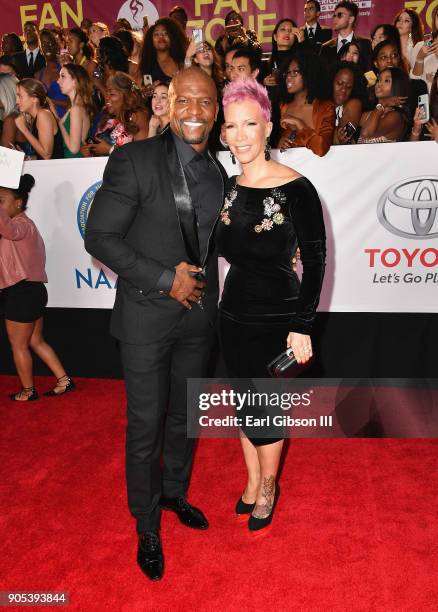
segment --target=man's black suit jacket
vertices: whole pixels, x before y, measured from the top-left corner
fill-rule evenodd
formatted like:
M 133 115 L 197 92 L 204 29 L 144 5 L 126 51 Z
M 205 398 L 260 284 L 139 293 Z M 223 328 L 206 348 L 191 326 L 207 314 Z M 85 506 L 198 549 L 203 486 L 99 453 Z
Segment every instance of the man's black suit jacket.
M 189 261 L 185 246 L 175 201 L 184 197 L 184 188 L 175 192 L 175 177 L 178 173 L 177 167 L 179 162 L 171 131 L 167 129 L 160 136 L 127 144 L 117 149 L 111 154 L 104 172 L 103 184 L 96 194 L 87 222 L 85 237 L 85 247 L 88 252 L 119 275 L 115 303 L 111 321 L 111 333 L 118 339 L 131 344 L 146 344 L 162 340 L 180 321 L 186 310 L 180 303 L 159 291 L 156 286 L 163 271 L 173 269 L 181 261 Z M 209 242 L 206 270 L 207 287 L 203 299 L 203 307 L 212 323 L 216 315 L 218 296 L 218 277 L 217 260 L 213 236 Z M 204 205 L 215 206 L 211 216 L 217 220 L 223 201 L 223 192 L 219 198 L 213 198 Z M 218 161 L 212 158 L 224 178 L 224 172 Z M 189 197 L 188 206 L 193 206 Z
M 14 54 L 14 62 L 17 67 L 18 73 L 19 78 L 34 78 L 35 74 L 46 66 L 46 61 L 40 50 L 39 50 L 35 60 L 33 70 L 30 70 L 28 65 L 26 51 L 21 52 Z
M 362 68 L 366 71 L 371 70 L 372 47 L 370 39 L 356 35 L 353 36 L 352 42 L 358 43 L 360 50 Z M 329 66 L 337 61 L 337 44 L 338 40 L 336 36 L 324 44 L 320 47 L 320 54 Z
M 308 50 L 312 50 L 318 52 L 321 46 L 322 45 L 330 40 L 332 35 L 332 30 L 327 28 L 322 28 L 317 22 L 315 32 L 313 38 L 309 38 L 308 33 L 306 26 L 304 26 L 304 40 L 301 44 L 301 47 Z

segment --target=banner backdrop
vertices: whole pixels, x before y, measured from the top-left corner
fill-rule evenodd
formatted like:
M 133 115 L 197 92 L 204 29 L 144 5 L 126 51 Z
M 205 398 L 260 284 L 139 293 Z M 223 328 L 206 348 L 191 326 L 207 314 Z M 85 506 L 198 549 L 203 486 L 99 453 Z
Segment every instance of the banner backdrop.
M 229 10 L 236 10 L 243 15 L 245 25 L 257 32 L 260 41 L 265 44 L 271 42 L 271 34 L 276 22 L 283 17 L 293 17 L 299 26 L 303 24 L 303 7 L 306 0 L 126 0 L 54 0 L 50 1 L 36 0 L 1 0 L 2 15 L 0 29 L 2 33 L 13 31 L 21 34 L 23 25 L 27 21 L 35 22 L 39 28 L 56 26 L 71 27 L 79 25 L 84 17 L 96 21 L 102 21 L 112 27 L 117 18 L 123 17 L 128 19 L 134 28 L 141 29 L 143 22 L 143 16 L 147 16 L 150 23 L 154 23 L 159 16 L 167 16 L 171 8 L 176 4 L 183 5 L 189 16 L 189 28 L 196 27 L 204 28 L 207 40 L 216 40 L 222 29 L 224 17 Z M 431 13 L 434 7 L 438 5 L 438 0 L 355 0 L 361 10 L 357 31 L 364 35 L 368 35 L 372 27 L 379 23 L 392 22 L 394 15 L 403 7 L 413 8 L 419 13 L 424 23 L 431 27 Z M 331 17 L 337 0 L 320 0 L 322 10 L 321 23 L 331 27 Z
M 438 147 L 435 142 L 344 146 L 333 147 L 323 159 L 304 149 L 291 150 L 285 153 L 273 152 L 273 157 L 301 172 L 315 184 L 323 203 L 327 237 L 327 267 L 320 307 L 322 311 L 362 312 L 437 312 L 438 265 Z M 100 182 L 107 158 L 82 159 L 26 162 L 23 170 L 34 175 L 37 184 L 31 195 L 28 213 L 35 221 L 46 243 L 49 306 L 77 308 L 112 308 L 117 278 L 114 274 L 88 255 L 83 246 L 83 234 L 87 216 Z M 231 163 L 229 153 L 221 153 L 220 159 L 230 175 L 239 173 L 238 166 Z M 220 265 L 222 278 L 227 268 L 223 259 Z

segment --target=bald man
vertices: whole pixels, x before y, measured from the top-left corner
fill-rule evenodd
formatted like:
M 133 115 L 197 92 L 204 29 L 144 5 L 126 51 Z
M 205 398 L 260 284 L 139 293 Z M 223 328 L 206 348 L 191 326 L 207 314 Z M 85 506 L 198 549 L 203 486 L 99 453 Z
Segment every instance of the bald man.
M 111 334 L 119 340 L 127 394 L 126 469 L 129 508 L 137 522 L 138 544 L 137 561 L 144 574 L 154 581 L 162 578 L 164 566 L 160 535 L 160 509 L 173 510 L 184 525 L 196 529 L 207 529 L 208 523 L 203 513 L 188 503 L 186 498 L 193 455 L 193 440 L 187 438 L 186 399 L 186 378 L 203 376 L 213 340 L 218 293 L 218 268 L 211 237 L 223 202 L 224 172 L 207 150 L 207 141 L 218 111 L 216 88 L 212 79 L 202 70 L 194 67 L 177 74 L 170 86 L 170 126 L 160 136 L 128 144 L 115 150 L 108 160 L 102 186 L 96 195 L 86 226 L 85 249 L 120 276 L 111 321 Z

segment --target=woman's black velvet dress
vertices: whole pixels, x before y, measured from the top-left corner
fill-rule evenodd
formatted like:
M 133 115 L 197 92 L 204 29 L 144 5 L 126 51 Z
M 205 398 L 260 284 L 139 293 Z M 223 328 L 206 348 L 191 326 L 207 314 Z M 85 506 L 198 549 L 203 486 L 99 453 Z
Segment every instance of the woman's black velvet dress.
M 320 200 L 311 182 L 303 176 L 277 188 L 254 188 L 238 185 L 235 176 L 229 182 L 219 224 L 217 239 L 219 253 L 231 264 L 225 283 L 219 310 L 219 329 L 225 363 L 230 378 L 268 378 L 267 364 L 285 349 L 288 332 L 310 334 L 321 290 L 325 264 L 325 230 Z M 292 259 L 299 246 L 303 271 L 301 284 L 292 267 Z

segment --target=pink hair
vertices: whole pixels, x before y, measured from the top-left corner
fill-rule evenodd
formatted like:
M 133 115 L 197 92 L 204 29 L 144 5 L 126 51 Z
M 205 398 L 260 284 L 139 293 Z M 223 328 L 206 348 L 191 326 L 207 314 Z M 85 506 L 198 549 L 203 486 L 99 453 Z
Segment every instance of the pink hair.
M 248 99 L 258 103 L 264 118 L 268 123 L 271 119 L 271 103 L 266 88 L 260 84 L 253 78 L 246 78 L 246 79 L 234 81 L 225 86 L 223 96 L 223 107 L 226 111 L 227 106 L 232 103 L 238 103 Z

